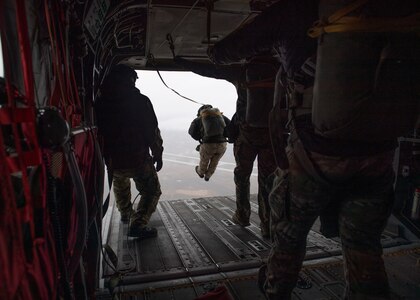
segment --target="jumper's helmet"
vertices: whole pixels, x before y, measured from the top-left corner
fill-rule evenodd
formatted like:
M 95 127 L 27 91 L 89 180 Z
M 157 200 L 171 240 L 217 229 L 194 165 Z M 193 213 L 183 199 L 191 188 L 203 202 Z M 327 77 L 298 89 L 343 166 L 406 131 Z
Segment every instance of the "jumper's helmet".
M 133 68 L 123 64 L 120 64 L 113 67 L 110 72 L 107 76 L 107 82 L 110 84 L 116 84 L 114 83 L 121 84 L 125 84 L 129 83 L 130 84 L 134 84 L 137 78 L 138 78 L 137 73 Z
M 208 104 L 201 106 L 198 110 L 197 117 L 199 117 L 202 110 L 206 109 L 213 108 L 212 105 Z

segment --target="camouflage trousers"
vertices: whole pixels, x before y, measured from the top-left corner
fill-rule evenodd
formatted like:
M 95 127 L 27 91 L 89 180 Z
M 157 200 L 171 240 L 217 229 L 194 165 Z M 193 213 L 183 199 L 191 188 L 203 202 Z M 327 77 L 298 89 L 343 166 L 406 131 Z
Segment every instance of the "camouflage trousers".
M 250 203 L 250 176 L 251 176 L 255 159 L 258 157 L 258 212 L 260 220 L 260 226 L 263 232 L 269 232 L 270 216 L 270 208 L 268 202 L 268 197 L 271 186 L 270 176 L 275 170 L 275 162 L 273 152 L 270 144 L 266 145 L 253 145 L 238 138 L 234 145 L 234 155 L 236 163 L 236 166 L 234 170 L 234 180 L 236 188 L 236 216 L 245 223 L 249 220 L 251 212 Z
M 324 176 L 325 181 L 319 182 L 305 171 L 293 149 L 289 146 L 287 150 L 290 167 L 288 171 L 276 170 L 276 177 L 269 200 L 271 207 L 271 232 L 273 240 L 273 246 L 269 255 L 264 288 L 268 299 L 289 299 L 298 277 L 306 251 L 306 238 L 314 222 L 324 208 L 335 202 L 338 206 L 338 223 L 343 255 L 346 284 L 345 299 L 389 299 L 389 286 L 383 260 L 380 238 L 391 212 L 394 197 L 393 190 L 394 171 L 392 167 L 393 151 L 372 156 L 348 158 L 326 156 L 315 153 L 309 153 L 309 157 L 312 162 Z
M 227 142 L 222 143 L 204 143 L 200 145 L 200 157 L 199 168 L 198 172 L 203 175 L 207 178 L 209 178 L 213 175 L 220 160 L 224 154 L 226 150 L 227 146 Z
M 121 169 L 113 171 L 113 188 L 117 206 L 121 214 L 127 214 L 133 211 L 131 200 L 131 183 L 130 178 L 134 181 L 136 188 L 141 196 L 136 210 L 130 219 L 130 225 L 133 224 L 138 225 L 141 227 L 147 224 L 152 214 L 155 210 L 161 194 L 161 189 L 157 173 L 154 166 L 151 158 L 146 160 L 142 167 L 138 169 Z

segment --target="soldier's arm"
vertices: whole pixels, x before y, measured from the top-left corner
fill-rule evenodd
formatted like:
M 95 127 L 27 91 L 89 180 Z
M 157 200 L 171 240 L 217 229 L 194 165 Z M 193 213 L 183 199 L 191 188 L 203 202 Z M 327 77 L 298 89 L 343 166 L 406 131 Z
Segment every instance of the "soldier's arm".
M 226 125 L 224 129 L 223 136 L 229 139 L 229 132 L 228 128 L 229 128 L 231 122 L 230 119 L 223 115 L 223 117 L 225 124 Z
M 158 127 L 158 123 L 153 107 L 152 103 L 148 97 L 144 96 L 144 108 L 142 111 L 142 115 L 139 119 L 141 120 L 142 124 L 142 128 L 144 132 L 146 141 L 148 146 L 149 146 L 153 156 L 156 157 L 162 157 L 163 147 L 163 140 L 161 136 L 160 131 Z
M 201 122 L 201 118 L 197 117 L 199 118 L 194 119 L 191 124 L 189 128 L 188 132 L 193 139 L 199 141 L 200 141 L 202 137 L 201 136 L 201 128 L 200 124 Z
M 160 129 L 157 127 L 155 130 L 155 136 L 154 140 L 151 144 L 150 147 L 152 154 L 153 157 L 162 157 L 163 149 L 164 151 L 163 144 L 163 140 L 161 136 Z

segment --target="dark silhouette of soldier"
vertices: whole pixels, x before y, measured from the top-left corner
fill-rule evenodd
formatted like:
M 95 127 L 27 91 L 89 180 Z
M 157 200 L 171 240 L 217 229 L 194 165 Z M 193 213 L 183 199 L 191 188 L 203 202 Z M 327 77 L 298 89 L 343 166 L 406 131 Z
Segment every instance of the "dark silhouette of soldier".
M 117 205 L 121 215 L 121 222 L 129 222 L 128 236 L 143 238 L 153 237 L 157 235 L 157 229 L 147 226 L 148 222 L 157 205 L 161 192 L 157 173 L 162 167 L 163 144 L 158 126 L 158 122 L 152 105 L 148 97 L 142 95 L 135 85 L 137 74 L 133 68 L 123 65 L 116 65 L 105 79 L 100 90 L 100 95 L 95 104 L 99 136 L 103 141 L 103 153 L 109 173 L 113 178 L 113 187 Z M 134 180 L 141 197 L 136 210 L 132 209 L 130 186 L 130 179 Z

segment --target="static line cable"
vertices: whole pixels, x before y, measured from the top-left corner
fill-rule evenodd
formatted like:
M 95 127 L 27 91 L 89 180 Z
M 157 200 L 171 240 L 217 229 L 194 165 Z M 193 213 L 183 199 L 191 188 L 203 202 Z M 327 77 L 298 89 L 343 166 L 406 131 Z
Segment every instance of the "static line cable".
M 162 77 L 157 67 L 154 63 L 154 58 L 152 54 L 149 55 L 152 60 L 152 64 L 153 66 L 156 70 L 158 75 L 162 82 L 165 86 L 166 87 L 172 91 L 179 96 L 187 100 L 195 103 L 201 105 L 205 105 L 205 104 L 192 99 L 188 97 L 182 95 L 178 92 L 172 88 L 168 86 Z
M 169 34 L 171 34 L 176 31 L 176 30 L 185 20 L 190 13 L 200 1 L 201 0 L 197 0 L 191 7 L 179 22 L 171 31 Z M 157 48 L 157 49 L 154 50 L 155 52 L 159 50 L 163 45 L 166 41 L 165 39 Z
M 168 41 L 169 47 L 172 53 L 174 59 L 175 57 L 175 48 L 172 36 L 169 32 L 166 37 L 167 41 Z
M 211 30 L 211 14 L 213 7 L 213 3 L 212 1 L 208 1 L 206 2 L 207 14 L 207 22 L 206 26 L 207 40 L 208 46 L 210 46 Z

